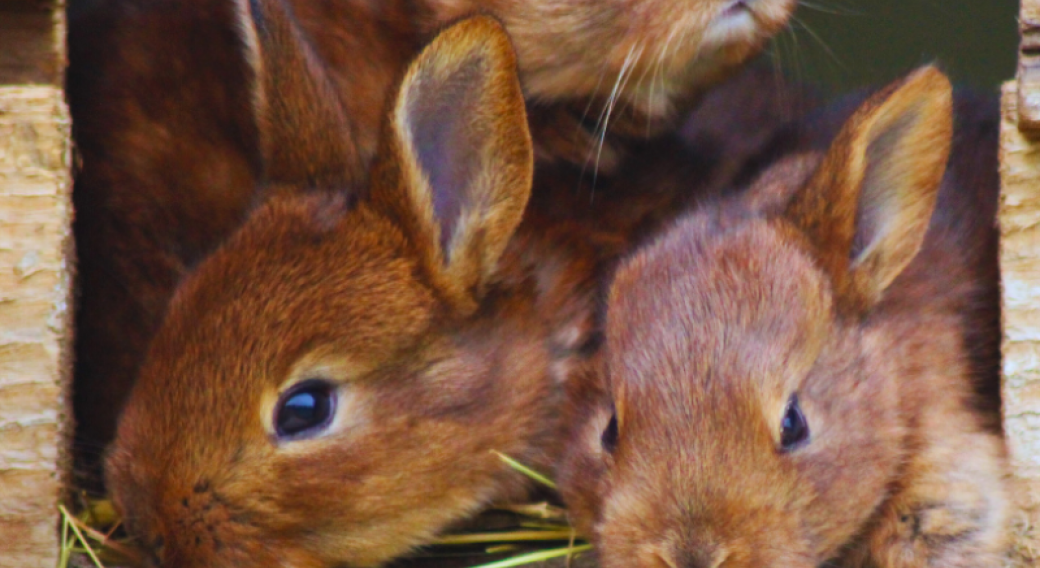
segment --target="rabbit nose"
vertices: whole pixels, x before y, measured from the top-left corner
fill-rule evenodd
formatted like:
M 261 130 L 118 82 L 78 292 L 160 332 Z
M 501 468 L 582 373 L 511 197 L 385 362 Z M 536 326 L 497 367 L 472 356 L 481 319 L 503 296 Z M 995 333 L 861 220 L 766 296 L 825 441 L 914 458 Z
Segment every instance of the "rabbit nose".
M 728 555 L 728 553 L 721 549 L 710 549 L 701 548 L 687 552 L 683 557 L 680 568 L 718 568 L 723 565 Z
M 188 566 L 183 563 L 190 559 L 193 566 L 203 566 L 202 561 L 221 551 L 227 543 L 231 541 L 227 532 L 233 520 L 224 501 L 213 489 L 209 480 L 200 480 L 192 486 L 170 495 L 166 513 L 169 525 L 153 549 L 160 560 L 160 566 Z
M 734 0 L 729 2 L 723 11 L 723 14 L 729 16 L 745 11 L 750 10 L 750 4 L 753 4 L 752 0 Z
M 650 566 L 654 568 L 718 568 L 723 565 L 729 554 L 724 548 L 712 545 L 686 543 L 679 549 L 662 549 L 652 552 Z

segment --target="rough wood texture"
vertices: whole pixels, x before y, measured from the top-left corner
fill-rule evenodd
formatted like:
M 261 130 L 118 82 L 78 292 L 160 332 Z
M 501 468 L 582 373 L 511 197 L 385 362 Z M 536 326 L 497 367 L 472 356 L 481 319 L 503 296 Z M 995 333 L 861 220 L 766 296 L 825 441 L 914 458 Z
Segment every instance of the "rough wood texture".
M 1040 525 L 1040 143 L 1032 140 L 1019 129 L 1018 84 L 1013 82 L 1004 86 L 1001 153 L 1002 194 L 1000 211 L 1004 344 L 1003 378 L 1002 391 L 1005 427 L 1016 480 L 1020 485 L 1016 496 L 1023 509 L 1016 536 L 1019 554 L 1034 561 L 1038 558 L 1036 526 Z
M 1026 131 L 1033 135 L 1040 131 L 1040 2 L 1029 0 L 1023 0 L 1019 22 L 1021 40 L 1017 76 L 1017 92 L 1018 126 L 1020 130 Z
M 67 335 L 68 280 L 65 256 L 68 241 L 67 122 L 61 89 L 42 87 L 0 87 L 0 496 L 0 542 L 4 550 L 0 557 L 0 567 L 54 566 L 57 550 L 57 502 L 60 487 L 64 410 L 63 380 Z
M 1040 40 L 1040 0 L 1022 0 L 1020 19 L 1021 43 L 1019 56 L 1018 77 L 1004 86 L 1001 128 L 1001 167 L 1002 189 L 999 216 L 1001 235 L 1000 254 L 1002 286 L 1003 358 L 1002 398 L 1005 431 L 1008 442 L 1016 488 L 1017 504 L 1021 506 L 1015 529 L 1015 561 L 1024 566 L 1036 565 L 1040 560 L 1040 487 L 1040 137 Z
M 69 280 L 67 266 L 71 259 L 69 247 L 68 119 L 59 82 L 64 52 L 63 10 L 61 4 L 19 1 L 0 1 L 0 567 L 55 566 L 58 557 L 57 506 L 62 480 L 66 416 Z

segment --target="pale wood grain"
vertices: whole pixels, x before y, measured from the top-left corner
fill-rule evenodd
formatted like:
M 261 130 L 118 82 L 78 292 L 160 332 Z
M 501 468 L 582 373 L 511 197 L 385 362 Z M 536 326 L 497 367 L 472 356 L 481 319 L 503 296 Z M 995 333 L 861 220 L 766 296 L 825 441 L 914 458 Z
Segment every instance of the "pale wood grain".
M 62 5 L 16 2 L 0 5 L 0 51 L 5 52 L 0 58 L 0 568 L 56 566 L 59 549 L 57 505 L 62 488 L 67 430 L 68 350 L 70 343 L 69 277 L 71 261 L 68 120 L 58 71 L 64 63 L 64 26 Z M 38 83 L 34 86 L 2 83 Z M 2 34 L 16 28 L 19 34 Z M 17 50 L 2 49 L 17 44 Z
M 1005 428 L 1016 486 L 1014 498 L 1021 511 L 1016 512 L 1015 542 L 1016 560 L 1023 565 L 1032 565 L 1038 561 L 1038 532 L 1036 528 L 1040 523 L 1040 143 L 1027 136 L 1019 128 L 1019 82 L 1009 82 L 1004 86 L 1001 134 L 1001 165 L 1002 191 L 1000 209 L 1003 330 L 1003 370 L 1002 393 Z

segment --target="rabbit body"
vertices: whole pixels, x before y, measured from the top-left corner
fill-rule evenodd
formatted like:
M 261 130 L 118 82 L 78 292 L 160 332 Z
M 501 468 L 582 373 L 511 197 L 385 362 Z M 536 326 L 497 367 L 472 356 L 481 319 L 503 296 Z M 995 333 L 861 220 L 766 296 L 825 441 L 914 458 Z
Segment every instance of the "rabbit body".
M 767 171 L 743 194 L 694 211 L 623 262 L 609 291 L 603 357 L 585 367 L 570 392 L 569 419 L 573 425 L 558 479 L 574 520 L 597 543 L 602 566 L 704 567 L 801 566 L 941 567 L 999 566 L 1006 546 L 1008 496 L 1005 478 L 1005 449 L 992 405 L 978 399 L 998 381 L 997 321 L 995 112 L 959 105 L 957 130 L 952 129 L 950 85 L 938 70 L 926 68 L 868 98 L 849 118 L 825 152 L 796 152 Z
M 377 149 L 386 100 L 409 60 L 436 30 L 467 13 L 484 12 L 501 19 L 514 34 L 527 98 L 532 102 L 529 118 L 539 163 L 585 164 L 595 155 L 593 170 L 605 175 L 621 161 L 630 143 L 667 128 L 678 111 L 760 49 L 793 10 L 794 0 L 647 2 L 477 0 L 367 1 L 274 0 L 258 2 L 215 0 L 124 2 L 97 1 L 75 3 L 70 9 L 68 92 L 79 159 L 74 196 L 80 301 L 77 313 L 75 404 L 81 461 L 89 462 L 113 436 L 117 416 L 177 283 L 220 244 L 279 186 L 331 182 L 364 185 Z M 297 99 L 283 95 L 287 84 L 307 94 Z M 308 144 L 324 135 L 325 145 Z

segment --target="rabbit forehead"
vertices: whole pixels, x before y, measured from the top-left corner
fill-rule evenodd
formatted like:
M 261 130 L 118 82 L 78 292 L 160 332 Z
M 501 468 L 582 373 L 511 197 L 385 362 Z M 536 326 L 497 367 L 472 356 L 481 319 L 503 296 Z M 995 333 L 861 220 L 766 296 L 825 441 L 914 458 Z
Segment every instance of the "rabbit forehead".
M 399 348 L 401 343 L 423 332 L 438 306 L 431 290 L 417 277 L 416 262 L 394 226 L 362 206 L 336 215 L 322 199 L 275 204 L 249 221 L 237 236 L 198 268 L 195 275 L 177 294 L 146 365 L 179 369 L 208 384 L 227 376 L 241 386 L 261 379 L 267 387 L 281 385 L 302 358 L 318 353 L 368 370 Z
M 761 218 L 726 227 L 707 215 L 688 219 L 619 271 L 608 305 L 607 344 L 610 373 L 616 397 L 623 397 L 622 406 L 636 413 L 644 398 L 650 415 L 668 409 L 685 416 L 700 406 L 714 408 L 729 401 L 765 410 L 771 422 L 812 367 L 832 326 L 831 297 L 822 275 L 798 241 L 787 237 L 782 228 Z

